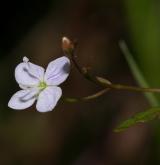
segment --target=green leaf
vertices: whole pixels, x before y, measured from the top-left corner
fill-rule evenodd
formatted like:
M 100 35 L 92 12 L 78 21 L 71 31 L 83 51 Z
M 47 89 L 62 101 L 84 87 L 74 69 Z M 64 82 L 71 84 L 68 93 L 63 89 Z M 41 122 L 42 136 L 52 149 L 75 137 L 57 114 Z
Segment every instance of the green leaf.
M 125 42 L 126 41 L 121 40 L 119 43 L 120 48 L 123 53 L 123 54 L 125 58 L 128 63 L 129 66 L 131 70 L 133 75 L 138 83 L 141 87 L 147 87 L 145 88 L 149 87 L 149 86 L 137 64 L 129 50 Z M 157 99 L 153 93 L 144 93 L 144 94 L 152 106 L 158 106 L 159 104 Z
M 113 131 L 115 132 L 119 132 L 123 131 L 128 128 L 137 124 L 138 123 L 142 123 L 147 122 L 154 119 L 158 118 L 160 115 L 160 107 L 158 108 L 152 108 L 146 111 L 135 114 L 134 116 L 123 122 Z

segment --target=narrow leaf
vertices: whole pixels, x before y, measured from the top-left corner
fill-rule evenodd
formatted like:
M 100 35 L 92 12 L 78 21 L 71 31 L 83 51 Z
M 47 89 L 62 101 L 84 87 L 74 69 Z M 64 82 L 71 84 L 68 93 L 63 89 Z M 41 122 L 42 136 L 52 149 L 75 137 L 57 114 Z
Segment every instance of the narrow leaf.
M 135 124 L 140 123 L 148 122 L 148 121 L 158 118 L 160 115 L 160 107 L 158 108 L 152 108 L 146 111 L 138 113 L 133 116 L 127 120 L 123 122 L 113 131 L 118 132 L 119 132 L 123 131 L 128 128 L 135 125 Z
M 123 40 L 119 42 L 119 45 L 122 51 L 125 58 L 126 59 L 133 74 L 133 75 L 137 81 L 140 86 L 143 87 L 147 87 L 145 88 L 149 87 L 149 86 L 140 70 L 136 62 L 130 52 L 125 42 Z M 159 105 L 158 101 L 153 93 L 144 93 L 144 94 L 152 106 L 157 106 Z

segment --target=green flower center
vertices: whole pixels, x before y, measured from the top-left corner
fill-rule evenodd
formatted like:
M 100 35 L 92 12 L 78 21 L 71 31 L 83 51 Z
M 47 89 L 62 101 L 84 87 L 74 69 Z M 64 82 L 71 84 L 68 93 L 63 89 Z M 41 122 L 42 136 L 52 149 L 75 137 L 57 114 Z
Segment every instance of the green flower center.
M 47 86 L 48 85 L 44 82 L 40 82 L 38 88 L 39 86 L 42 90 L 46 88 Z

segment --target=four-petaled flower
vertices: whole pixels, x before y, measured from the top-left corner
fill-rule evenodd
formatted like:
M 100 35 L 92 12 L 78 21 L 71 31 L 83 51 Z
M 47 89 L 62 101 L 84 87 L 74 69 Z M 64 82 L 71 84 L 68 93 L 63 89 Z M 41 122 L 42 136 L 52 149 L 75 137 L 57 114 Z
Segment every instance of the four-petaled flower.
M 56 105 L 62 94 L 62 92 L 61 88 L 57 86 L 66 80 L 69 74 L 70 68 L 70 61 L 67 57 L 63 56 L 49 63 L 48 68 L 47 66 L 46 72 L 43 67 L 34 64 L 30 62 L 28 58 L 26 57 L 23 58 L 23 62 L 19 64 L 18 65 L 15 70 L 15 78 L 17 82 L 22 90 L 19 91 L 14 94 L 11 98 L 8 104 L 9 107 L 13 109 L 20 110 L 25 109 L 31 106 L 37 99 L 36 107 L 37 111 L 42 112 L 52 111 Z

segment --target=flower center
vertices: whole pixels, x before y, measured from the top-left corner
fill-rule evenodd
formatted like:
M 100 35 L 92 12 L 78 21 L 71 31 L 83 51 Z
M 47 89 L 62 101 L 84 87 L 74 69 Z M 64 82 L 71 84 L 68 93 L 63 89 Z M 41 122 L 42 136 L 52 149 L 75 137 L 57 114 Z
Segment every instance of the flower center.
M 39 86 L 42 90 L 46 88 L 47 86 L 47 84 L 46 83 L 42 81 L 42 82 L 39 83 L 38 88 Z

